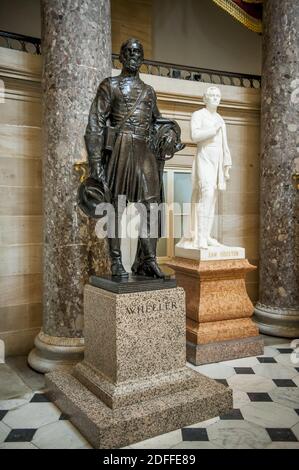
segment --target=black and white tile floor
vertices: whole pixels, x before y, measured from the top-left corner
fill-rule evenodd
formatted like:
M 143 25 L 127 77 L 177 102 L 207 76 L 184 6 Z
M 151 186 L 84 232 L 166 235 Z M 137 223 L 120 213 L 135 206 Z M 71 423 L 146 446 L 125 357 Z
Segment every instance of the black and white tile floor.
M 234 408 L 230 414 L 222 416 L 137 443 L 128 447 L 134 449 L 184 449 L 225 448 L 229 449 L 240 448 L 278 448 L 299 449 L 299 364 L 294 364 L 291 360 L 292 349 L 288 343 L 279 344 L 279 338 L 277 344 L 266 346 L 263 356 L 246 358 L 196 367 L 191 365 L 195 370 L 230 386 L 233 390 Z M 41 390 L 15 400 L 0 401 L 0 449 L 25 448 L 46 448 L 89 449 L 89 445 L 67 419 L 46 397 Z

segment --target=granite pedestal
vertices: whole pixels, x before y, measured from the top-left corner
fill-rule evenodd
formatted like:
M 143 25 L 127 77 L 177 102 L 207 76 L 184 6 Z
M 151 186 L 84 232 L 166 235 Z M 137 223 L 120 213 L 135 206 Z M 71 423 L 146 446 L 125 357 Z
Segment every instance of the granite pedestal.
M 246 274 L 256 268 L 245 259 L 229 259 L 213 261 L 205 261 L 175 257 L 168 265 L 175 271 L 178 286 L 183 287 L 186 293 L 187 360 L 196 365 L 204 364 L 250 356 L 258 355 L 263 353 L 263 341 L 257 326 L 251 319 L 254 309 L 246 291 L 245 278 Z
M 46 381 L 51 399 L 69 416 L 71 421 L 90 442 L 95 448 L 117 448 L 211 418 L 227 412 L 232 408 L 232 393 L 230 389 L 198 373 L 186 366 L 185 301 L 184 289 L 174 287 L 148 291 L 119 294 L 87 284 L 84 297 L 85 325 L 84 329 L 86 349 L 84 361 L 76 365 L 72 372 L 56 371 L 46 375 Z

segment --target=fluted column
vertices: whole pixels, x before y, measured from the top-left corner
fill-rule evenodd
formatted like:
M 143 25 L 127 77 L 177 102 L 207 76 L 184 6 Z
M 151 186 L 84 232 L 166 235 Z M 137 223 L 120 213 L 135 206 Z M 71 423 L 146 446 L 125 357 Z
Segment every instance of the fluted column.
M 111 75 L 111 45 L 110 0 L 41 0 L 42 18 L 42 44 L 43 66 L 42 88 L 43 94 L 43 210 L 44 217 L 43 296 L 43 327 L 35 342 L 36 347 L 29 355 L 29 363 L 35 369 L 42 372 L 70 364 L 82 359 L 84 345 L 83 334 L 83 288 L 91 272 L 101 273 L 106 269 L 107 261 L 105 244 L 94 236 L 92 225 L 76 206 L 76 198 L 79 181 L 73 167 L 75 162 L 85 158 L 84 134 L 90 106 L 98 85 L 104 77 Z
M 292 179 L 298 165 L 298 150 L 295 143 L 299 128 L 298 98 L 299 94 L 299 63 L 298 38 L 299 0 L 264 0 L 263 37 L 262 97 L 261 108 L 261 189 L 260 212 L 260 285 L 259 300 L 255 310 L 255 317 L 261 332 L 275 336 L 292 337 L 299 337 L 299 299 L 298 258 L 298 192 Z

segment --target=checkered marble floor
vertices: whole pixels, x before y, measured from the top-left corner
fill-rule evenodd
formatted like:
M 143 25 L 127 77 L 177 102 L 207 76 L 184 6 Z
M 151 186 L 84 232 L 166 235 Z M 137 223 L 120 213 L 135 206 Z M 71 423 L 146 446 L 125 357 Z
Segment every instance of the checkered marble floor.
M 271 346 L 266 346 L 263 356 L 246 358 L 195 367 L 189 364 L 194 369 L 231 387 L 233 391 L 234 408 L 230 414 L 216 417 L 205 422 L 199 423 L 129 446 L 132 449 L 160 449 L 257 448 L 271 449 L 276 448 L 299 449 L 299 364 L 295 364 L 290 360 L 293 350 L 288 342 L 279 343 L 280 339 L 271 338 Z M 87 449 L 91 447 L 54 404 L 50 403 L 42 390 L 31 390 L 20 398 L 0 401 L 0 449 L 30 449 L 45 448 Z M 27 380 L 27 386 L 34 379 L 33 372 L 24 370 L 19 375 Z

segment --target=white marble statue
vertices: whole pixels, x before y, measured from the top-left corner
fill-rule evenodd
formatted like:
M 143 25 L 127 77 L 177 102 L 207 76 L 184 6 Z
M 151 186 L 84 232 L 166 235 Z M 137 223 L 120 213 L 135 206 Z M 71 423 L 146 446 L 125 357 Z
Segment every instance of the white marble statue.
M 191 123 L 191 136 L 193 141 L 197 143 L 197 152 L 193 162 L 192 175 L 192 205 L 191 214 L 190 233 L 188 237 L 183 237 L 177 245 L 179 248 L 194 249 L 206 249 L 213 247 L 221 246 L 217 240 L 211 237 L 211 232 L 213 224 L 216 203 L 218 191 L 226 189 L 226 182 L 229 178 L 229 171 L 232 165 L 230 152 L 228 147 L 225 123 L 223 119 L 217 112 L 217 107 L 220 105 L 221 95 L 219 88 L 212 86 L 206 90 L 203 98 L 206 107 L 197 111 L 192 114 Z

